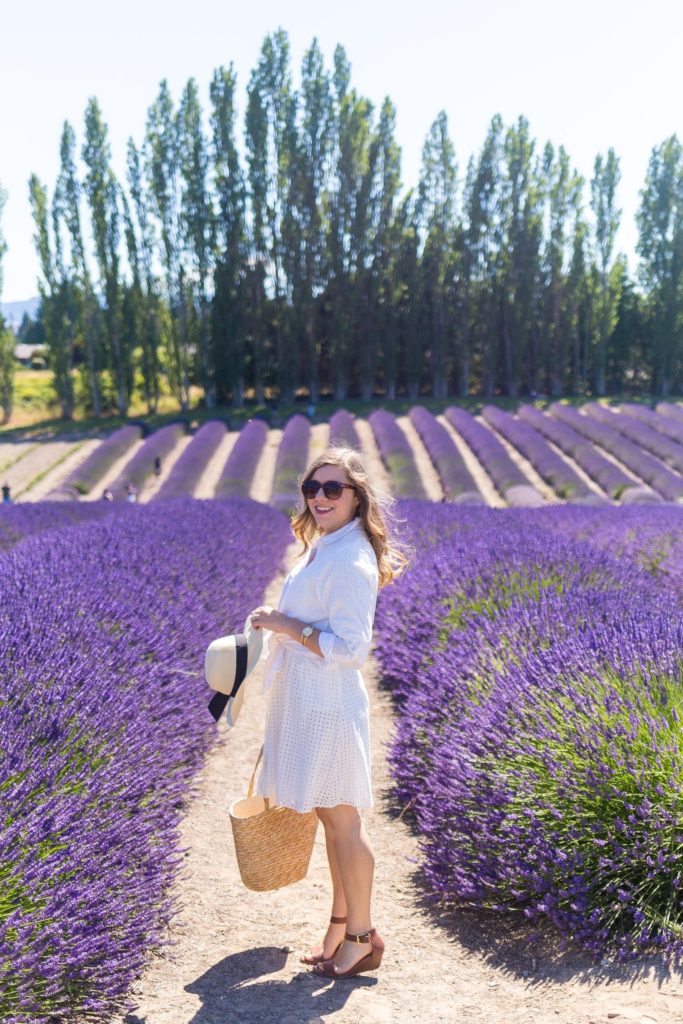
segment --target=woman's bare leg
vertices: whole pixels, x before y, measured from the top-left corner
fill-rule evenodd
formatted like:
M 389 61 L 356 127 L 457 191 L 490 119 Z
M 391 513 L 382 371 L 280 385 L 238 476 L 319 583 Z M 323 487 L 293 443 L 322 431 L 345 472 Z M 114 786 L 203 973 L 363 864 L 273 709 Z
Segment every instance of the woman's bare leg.
M 372 926 L 370 908 L 375 861 L 372 849 L 357 808 L 343 803 L 333 808 L 319 809 L 319 815 L 325 824 L 326 835 L 333 845 L 338 869 L 347 905 L 347 919 L 346 930 L 355 934 L 365 932 Z M 371 950 L 368 944 L 345 941 L 335 959 L 335 964 L 339 971 L 347 970 Z
M 324 818 L 318 809 L 318 816 L 323 823 L 328 861 L 332 883 L 333 897 L 331 915 L 339 917 L 347 917 L 347 908 L 345 895 L 334 845 L 331 838 L 329 829 L 325 823 Z M 347 926 L 343 924 L 330 922 L 323 940 L 322 945 L 311 950 L 311 955 L 317 956 L 322 955 L 326 958 L 331 957 L 339 944 L 342 940 Z

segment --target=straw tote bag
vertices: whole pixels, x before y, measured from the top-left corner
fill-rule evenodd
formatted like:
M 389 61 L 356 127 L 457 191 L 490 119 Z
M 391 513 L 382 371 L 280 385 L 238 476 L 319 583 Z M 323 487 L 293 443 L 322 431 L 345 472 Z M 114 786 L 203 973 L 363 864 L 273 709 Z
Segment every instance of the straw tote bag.
M 307 872 L 312 852 L 318 821 L 315 809 L 302 814 L 289 808 L 269 805 L 268 798 L 253 794 L 254 782 L 263 751 L 261 747 L 248 788 L 247 797 L 235 801 L 229 809 L 238 864 L 242 881 L 247 888 L 257 891 L 275 890 L 303 879 Z

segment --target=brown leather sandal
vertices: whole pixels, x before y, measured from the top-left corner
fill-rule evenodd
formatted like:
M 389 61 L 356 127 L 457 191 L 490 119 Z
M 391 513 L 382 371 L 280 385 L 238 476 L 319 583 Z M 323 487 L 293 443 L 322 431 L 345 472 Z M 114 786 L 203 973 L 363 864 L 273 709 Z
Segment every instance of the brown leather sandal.
M 325 959 L 331 959 L 335 956 L 342 944 L 343 940 L 342 939 L 332 954 L 332 958 L 325 958 L 321 955 L 314 954 L 309 956 L 302 956 L 299 961 L 304 964 L 313 965 L 324 962 Z M 340 924 L 342 923 L 346 923 L 347 917 L 333 916 L 330 917 L 330 923 Z
M 328 959 L 321 962 L 314 968 L 314 973 L 327 978 L 340 979 L 351 978 L 361 973 L 376 969 L 380 966 L 384 950 L 384 943 L 377 935 L 375 927 L 365 932 L 356 934 L 346 933 L 345 940 L 360 943 L 371 943 L 371 951 L 363 957 L 359 961 L 346 971 L 338 971 L 333 959 Z

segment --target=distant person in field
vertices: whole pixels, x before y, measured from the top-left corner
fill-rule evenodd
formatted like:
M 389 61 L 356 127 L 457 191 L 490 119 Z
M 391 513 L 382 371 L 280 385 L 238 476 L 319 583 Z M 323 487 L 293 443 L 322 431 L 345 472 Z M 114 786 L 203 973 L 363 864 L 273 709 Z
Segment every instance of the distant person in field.
M 105 488 L 102 495 L 102 499 L 105 501 L 113 501 L 114 497 L 113 493 L 109 488 Z
M 388 501 L 377 496 L 358 451 L 335 445 L 312 460 L 301 479 L 301 510 L 292 518 L 292 531 L 304 549 L 284 583 L 277 610 L 265 605 L 251 611 L 252 626 L 270 631 L 264 683 L 267 699 L 263 762 L 255 791 L 277 804 L 304 813 L 314 808 L 324 828 L 332 886 L 331 920 L 320 946 L 301 960 L 323 977 L 348 978 L 380 966 L 385 944 L 371 922 L 371 898 L 375 860 L 359 811 L 373 806 L 368 693 L 360 670 L 370 650 L 377 592 L 400 574 L 408 561 L 387 532 Z
M 2 486 L 2 502 L 6 504 L 11 503 L 11 493 L 10 486 L 6 481 Z
M 126 484 L 126 500 L 131 503 L 137 502 L 138 494 L 137 489 L 131 480 Z
M 161 475 L 162 469 L 161 464 L 161 460 L 159 456 L 156 456 L 154 460 L 154 472 L 157 477 Z

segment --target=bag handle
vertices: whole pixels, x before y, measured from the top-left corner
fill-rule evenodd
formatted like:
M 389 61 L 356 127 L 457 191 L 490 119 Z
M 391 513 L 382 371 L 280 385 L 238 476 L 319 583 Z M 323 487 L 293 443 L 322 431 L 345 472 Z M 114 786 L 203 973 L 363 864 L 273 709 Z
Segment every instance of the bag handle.
M 257 758 L 248 787 L 247 798 L 251 798 L 253 794 L 253 790 L 255 781 L 256 773 L 263 754 L 264 745 L 262 745 Z M 265 808 L 269 810 L 269 798 L 265 796 Z

